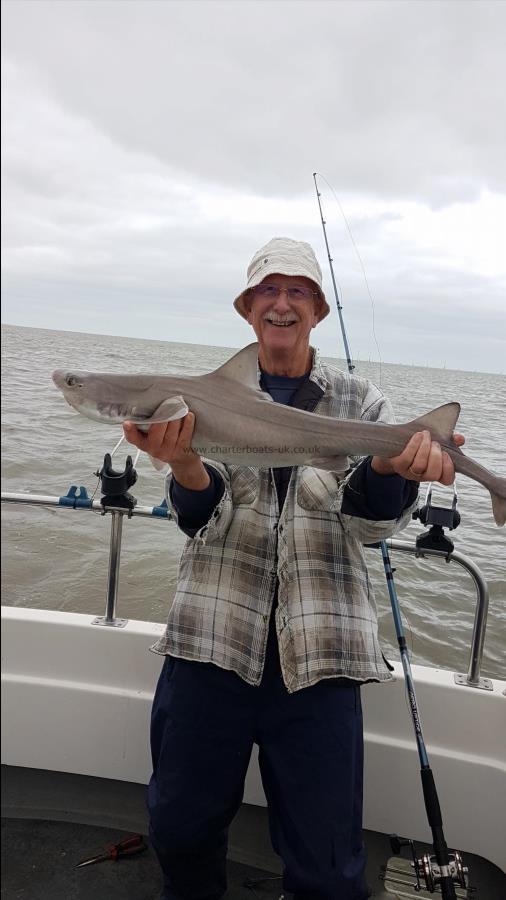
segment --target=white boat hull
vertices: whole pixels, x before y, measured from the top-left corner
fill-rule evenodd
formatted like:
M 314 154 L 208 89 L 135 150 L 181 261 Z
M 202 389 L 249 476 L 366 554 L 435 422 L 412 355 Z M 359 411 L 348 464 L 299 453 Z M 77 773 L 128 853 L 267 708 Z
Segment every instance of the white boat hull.
M 163 659 L 147 650 L 164 629 L 162 625 L 131 620 L 123 629 L 92 625 L 93 616 L 71 613 L 2 607 L 2 761 L 5 765 L 78 774 L 144 784 L 150 777 L 149 720 L 152 697 Z M 451 672 L 413 665 L 413 671 L 424 734 L 439 793 L 448 845 L 481 856 L 506 871 L 505 813 L 506 805 L 506 683 L 494 679 L 492 692 L 456 685 Z M 365 776 L 364 828 L 387 834 L 394 832 L 422 841 L 430 841 L 421 792 L 418 757 L 407 706 L 401 665 L 395 664 L 394 684 L 364 686 Z M 248 772 L 244 802 L 266 806 L 255 751 Z

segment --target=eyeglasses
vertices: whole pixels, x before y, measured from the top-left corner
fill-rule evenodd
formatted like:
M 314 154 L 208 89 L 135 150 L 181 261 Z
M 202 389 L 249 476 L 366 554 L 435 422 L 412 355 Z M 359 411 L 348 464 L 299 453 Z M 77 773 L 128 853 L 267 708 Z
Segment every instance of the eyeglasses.
M 279 285 L 268 283 L 261 283 L 251 289 L 254 295 L 269 299 L 277 299 L 282 292 L 286 293 L 290 300 L 309 300 L 318 293 L 306 286 L 291 286 L 287 288 L 278 286 Z

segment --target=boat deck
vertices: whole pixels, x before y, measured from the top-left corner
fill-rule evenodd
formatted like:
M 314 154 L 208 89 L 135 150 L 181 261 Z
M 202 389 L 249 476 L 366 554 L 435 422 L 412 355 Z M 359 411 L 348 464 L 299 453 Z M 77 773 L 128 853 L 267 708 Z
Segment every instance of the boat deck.
M 134 834 L 147 832 L 144 786 L 65 773 L 41 771 L 19 767 L 2 766 L 2 900 L 147 900 L 159 900 L 161 892 L 161 875 L 154 853 L 150 847 L 143 853 L 117 862 L 107 861 L 76 869 L 77 864 Z M 243 804 L 230 828 L 228 869 L 229 885 L 226 900 L 277 900 L 282 889 L 281 861 L 271 847 L 266 807 Z M 389 840 L 383 835 L 367 832 L 368 864 L 367 877 L 376 897 L 387 900 L 379 878 L 381 864 L 389 854 Z M 497 900 L 504 900 L 498 893 Z
M 141 854 L 115 862 L 107 861 L 81 868 L 75 866 L 80 862 L 133 834 L 113 829 L 64 821 L 2 818 L 2 900 L 112 900 L 159 900 L 161 893 L 161 877 L 156 857 L 150 846 Z M 225 900 L 277 900 L 282 889 L 279 870 L 260 868 L 228 859 L 229 885 Z M 506 895 L 506 877 L 494 867 L 474 857 L 466 859 L 472 880 L 474 875 L 483 887 L 471 896 L 476 900 L 503 900 Z M 380 879 L 380 861 L 381 839 L 386 842 L 384 836 L 366 833 L 368 852 L 368 882 L 372 890 L 372 897 L 378 900 L 396 900 L 397 894 L 386 893 Z M 483 881 L 480 862 L 486 866 L 486 882 Z
M 155 855 L 150 847 L 142 854 L 116 862 L 108 861 L 76 869 L 78 863 L 137 833 L 147 834 L 144 786 L 57 772 L 41 771 L 19 767 L 2 766 L 2 900 L 155 900 L 159 900 L 161 893 L 161 875 Z M 243 804 L 230 828 L 228 869 L 229 885 L 226 900 L 277 900 L 282 889 L 281 861 L 271 847 L 266 807 Z M 503 900 L 506 896 L 506 876 L 495 866 L 478 856 L 465 853 L 465 863 L 469 868 L 469 883 L 477 887 L 472 900 Z M 381 879 L 382 869 L 392 854 L 388 837 L 378 832 L 364 831 L 367 850 L 367 880 L 375 900 L 398 900 L 397 894 L 386 893 Z M 431 848 L 417 841 L 417 853 L 423 853 Z
M 108 861 L 76 869 L 78 863 L 133 835 L 148 833 L 144 786 L 68 773 L 44 771 L 20 767 L 2 766 L 2 900 L 159 900 L 161 893 L 161 874 L 153 851 L 149 848 L 142 854 L 116 862 Z M 225 900 L 277 900 L 282 889 L 280 859 L 274 852 L 270 843 L 267 808 L 244 803 L 230 826 L 228 872 L 230 885 Z M 469 883 L 477 889 L 472 895 L 473 900 L 504 900 L 506 896 L 506 875 L 491 862 L 464 851 L 464 862 L 469 868 Z M 385 892 L 381 871 L 392 855 L 389 838 L 385 834 L 367 830 L 364 834 L 367 850 L 367 880 L 375 900 L 399 900 L 399 894 Z M 416 850 L 419 855 L 431 850 L 426 844 L 416 841 Z M 412 897 L 441 896 L 423 892 Z
M 161 877 L 155 855 L 150 847 L 139 855 L 114 862 L 108 861 L 79 868 L 74 867 L 83 859 L 102 852 L 106 847 L 128 836 L 124 833 L 100 827 L 62 822 L 14 819 L 2 819 L 2 900 L 102 900 L 158 900 L 161 894 Z M 270 900 L 279 896 L 281 881 L 272 873 L 229 860 L 228 869 L 230 900 Z M 261 885 L 248 887 L 248 882 L 260 879 L 270 879 Z

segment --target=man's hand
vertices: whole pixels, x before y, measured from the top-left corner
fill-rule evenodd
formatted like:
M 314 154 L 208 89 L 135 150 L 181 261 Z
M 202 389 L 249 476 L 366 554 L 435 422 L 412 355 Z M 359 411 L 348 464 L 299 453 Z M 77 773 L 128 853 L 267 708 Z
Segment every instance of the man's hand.
M 400 455 L 388 459 L 374 456 L 371 462 L 372 469 L 379 474 L 398 474 L 408 480 L 415 481 L 435 481 L 447 486 L 453 483 L 455 476 L 454 465 L 448 453 L 443 450 L 438 442 L 431 440 L 430 431 L 422 431 L 414 434 L 408 442 Z M 456 433 L 451 437 L 454 443 L 458 448 L 464 444 L 465 440 L 463 435 Z
M 142 432 L 132 422 L 125 422 L 123 428 L 125 436 L 128 442 L 133 444 L 154 458 L 169 464 L 177 481 L 181 486 L 194 490 L 204 490 L 210 484 L 210 478 L 199 455 L 192 450 L 191 443 L 195 422 L 195 415 L 190 412 L 185 416 L 178 420 L 151 425 L 147 433 Z

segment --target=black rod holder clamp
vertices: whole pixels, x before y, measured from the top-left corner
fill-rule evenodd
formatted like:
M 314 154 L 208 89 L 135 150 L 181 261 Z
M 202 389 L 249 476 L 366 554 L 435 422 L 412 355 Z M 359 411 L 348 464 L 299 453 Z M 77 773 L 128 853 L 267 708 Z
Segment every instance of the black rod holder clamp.
M 116 471 L 112 468 L 112 459 L 110 454 L 106 452 L 102 468 L 95 473 L 101 482 L 101 486 L 102 496 L 100 501 L 105 511 L 107 507 L 122 508 L 128 510 L 132 510 L 137 503 L 137 499 L 133 495 L 129 493 L 129 488 L 133 486 L 137 480 L 137 473 L 133 466 L 132 456 L 127 457 L 125 468 L 122 472 Z
M 455 483 L 453 487 L 453 496 L 451 508 L 432 503 L 432 482 L 428 487 L 424 505 L 413 513 L 413 519 L 419 519 L 423 525 L 430 526 L 428 531 L 424 532 L 416 538 L 416 545 L 418 550 L 430 549 L 440 551 L 445 553 L 448 561 L 454 549 L 454 543 L 445 533 L 444 529 L 454 530 L 460 524 L 461 518 L 457 508 L 457 495 Z

